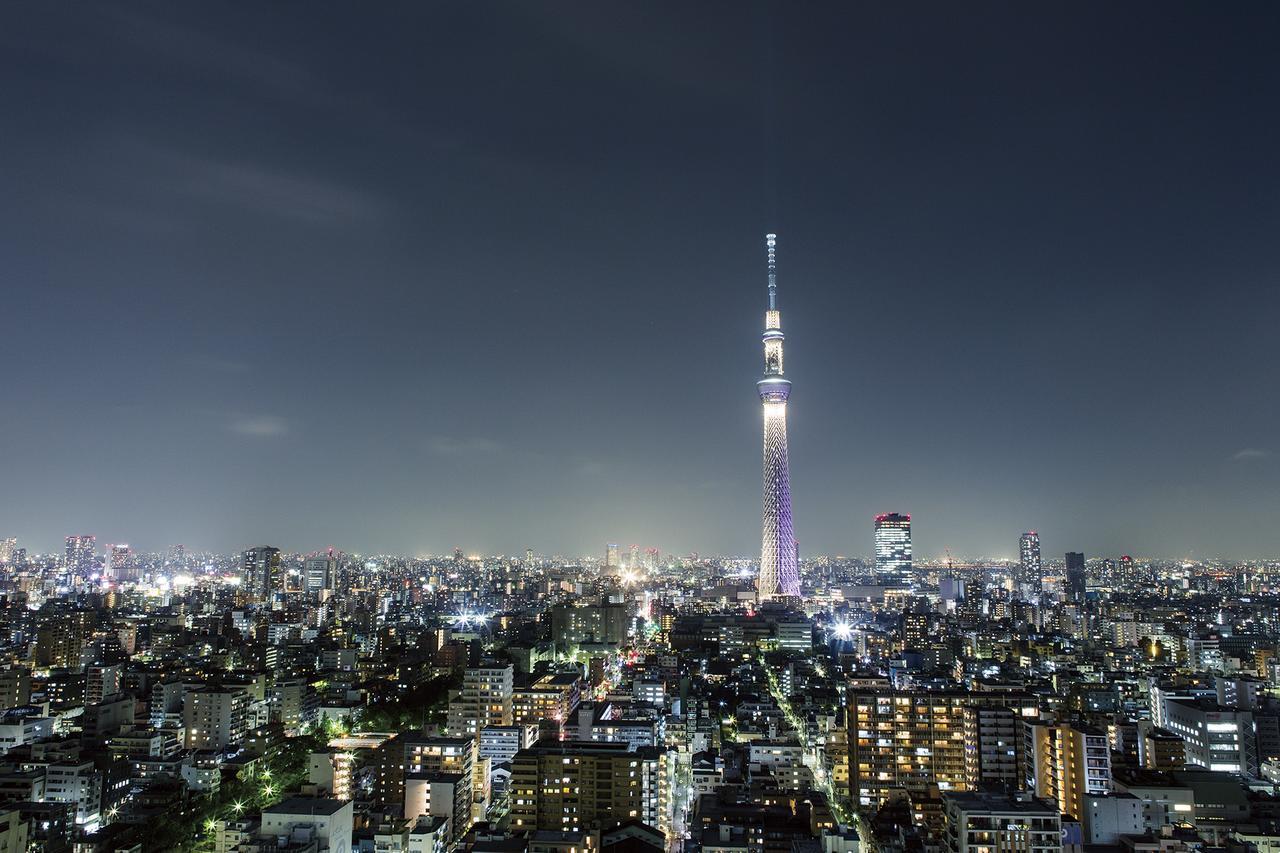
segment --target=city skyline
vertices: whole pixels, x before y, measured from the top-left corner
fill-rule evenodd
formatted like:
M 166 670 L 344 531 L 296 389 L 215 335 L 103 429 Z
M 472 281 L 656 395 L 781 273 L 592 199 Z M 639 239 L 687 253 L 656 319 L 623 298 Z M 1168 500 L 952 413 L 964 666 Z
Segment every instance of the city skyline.
M 592 8 L 401 10 L 358 20 L 324 6 L 301 28 L 285 10 L 198 10 L 159 6 L 15 9 L 1 39 L 7 80 L 0 103 L 15 121 L 1 171 L 11 203 L 1 212 L 9 322 L 0 341 L 9 400 L 0 410 L 0 533 L 53 552 L 66 534 L 89 529 L 100 541 L 227 551 L 261 542 L 341 543 L 353 550 L 596 553 L 600 539 L 658 542 L 671 552 L 754 554 L 759 533 L 758 399 L 742 390 L 751 372 L 759 234 L 775 228 L 787 237 L 791 362 L 806 390 L 790 407 L 790 472 L 803 518 L 801 554 L 867 553 L 875 514 L 911 512 L 918 554 L 1015 555 L 1020 531 L 1042 530 L 1046 552 L 1254 558 L 1280 555 L 1280 466 L 1271 326 L 1278 310 L 1270 201 L 1280 84 L 1267 39 L 1275 9 L 1245 4 L 1235 14 L 1137 4 L 1088 14 L 1046 8 L 914 16 L 899 9 L 687 9 L 620 20 Z M 355 59 L 341 49 L 352 28 L 382 51 Z M 507 48 L 480 62 L 466 46 L 481 38 Z
M 1280 144 L 1280 6 L 1273 4 L 967 4 L 590 2 L 198 4 L 112 0 L 11 6 L 0 29 L 0 110 L 7 118 L 0 168 L 0 666 L 0 853 L 1206 853 L 1280 853 L 1280 350 L 1276 349 Z

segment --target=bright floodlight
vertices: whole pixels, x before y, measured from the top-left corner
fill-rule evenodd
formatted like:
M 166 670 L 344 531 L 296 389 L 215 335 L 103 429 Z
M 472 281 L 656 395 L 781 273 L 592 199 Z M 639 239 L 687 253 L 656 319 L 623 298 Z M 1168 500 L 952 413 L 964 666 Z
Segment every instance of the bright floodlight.
M 833 624 L 831 629 L 834 636 L 842 642 L 846 642 L 852 639 L 853 633 L 853 628 L 851 624 L 845 621 L 841 621 Z

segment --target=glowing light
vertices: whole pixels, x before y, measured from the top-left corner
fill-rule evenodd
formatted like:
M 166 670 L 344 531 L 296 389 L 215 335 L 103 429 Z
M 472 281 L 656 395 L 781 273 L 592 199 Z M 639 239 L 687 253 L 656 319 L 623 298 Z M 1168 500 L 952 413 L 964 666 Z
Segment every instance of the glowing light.
M 847 642 L 851 640 L 853 636 L 853 626 L 846 621 L 840 621 L 832 624 L 830 629 L 833 636 L 838 640 L 842 642 Z
M 461 629 L 474 628 L 478 628 L 486 624 L 490 619 L 489 615 L 467 610 L 465 610 L 450 618 L 454 619 L 454 626 Z

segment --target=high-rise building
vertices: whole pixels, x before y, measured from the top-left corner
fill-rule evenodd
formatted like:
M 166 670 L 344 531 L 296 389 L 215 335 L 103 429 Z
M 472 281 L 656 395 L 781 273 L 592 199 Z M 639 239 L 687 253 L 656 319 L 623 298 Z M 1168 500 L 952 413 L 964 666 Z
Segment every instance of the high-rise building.
M 221 687 L 209 686 L 185 692 L 183 703 L 183 721 L 187 749 L 206 749 L 221 750 L 240 743 L 248 732 L 250 696 L 243 687 Z
M 971 777 L 982 781 L 981 755 L 973 768 L 968 751 L 985 746 L 981 737 L 976 744 L 965 739 L 967 708 L 1008 708 L 1021 715 L 1034 712 L 1035 702 L 1029 695 L 994 691 L 987 692 L 903 690 L 875 687 L 850 690 L 847 698 L 849 741 L 849 775 L 854 807 L 876 809 L 894 791 L 901 788 L 914 795 L 925 796 L 934 785 L 941 790 L 965 790 Z M 970 728 L 980 733 L 982 726 L 971 718 Z M 995 732 L 995 727 L 988 727 L 988 735 Z
M 629 558 L 627 568 L 633 571 L 637 570 L 641 567 L 640 560 L 640 546 L 637 544 L 632 544 L 629 549 Z
M 1029 586 L 1039 592 L 1042 588 L 1042 566 L 1039 534 L 1034 531 L 1027 531 L 1020 537 L 1019 546 L 1019 585 Z
M 8 565 L 13 563 L 15 551 L 17 550 L 17 542 L 16 538 L 10 537 L 11 538 L 0 539 L 0 565 Z
M 966 747 L 966 785 L 971 790 L 1000 787 L 1008 791 L 1018 790 L 1022 784 L 1019 775 L 1022 765 L 1022 753 L 1025 743 L 1021 726 L 1020 709 L 994 706 L 969 706 L 964 709 L 964 740 Z
M 316 594 L 325 590 L 333 590 L 336 583 L 337 561 L 331 553 L 330 553 L 325 555 L 308 557 L 304 562 L 303 578 L 306 592 Z
M 65 538 L 65 565 L 68 570 L 84 572 L 92 570 L 94 566 L 96 537 L 92 535 L 72 535 Z
M 662 822 L 659 791 L 662 767 L 666 764 L 657 748 L 641 747 L 633 751 L 624 743 L 592 743 L 540 744 L 517 753 L 512 761 L 510 806 L 511 826 L 518 831 L 541 830 L 568 832 L 610 828 L 620 822 L 634 819 L 656 827 Z
M 911 518 L 910 514 L 886 513 L 875 516 L 875 570 L 878 577 L 887 578 L 895 576 L 902 578 L 910 575 L 912 567 Z
M 512 705 L 514 669 L 512 664 L 501 665 L 493 663 L 477 667 L 470 667 L 465 670 L 462 691 L 448 703 L 447 734 L 454 737 L 479 737 L 480 730 L 492 726 L 512 726 Z
M 606 568 L 616 568 L 620 567 L 619 545 L 612 543 L 606 544 L 605 561 Z
M 117 580 L 132 580 L 137 578 L 133 572 L 134 565 L 132 548 L 126 543 L 108 545 L 108 564 L 106 568 L 106 574 Z
M 430 786 L 431 778 L 446 775 L 457 777 L 459 783 L 448 786 L 454 799 L 447 810 L 452 822 L 451 837 L 457 839 L 469 829 L 474 787 L 470 780 L 474 778 L 476 743 L 472 738 L 431 737 L 422 732 L 401 732 L 380 745 L 375 752 L 376 775 L 374 782 L 375 796 L 384 803 L 405 803 L 407 793 L 416 791 L 415 802 L 422 802 L 423 784 Z
M 784 377 L 783 346 L 784 341 L 776 295 L 776 234 L 767 234 L 766 241 L 768 272 L 768 307 L 762 339 L 765 359 L 764 374 L 757 384 L 764 415 L 762 546 L 756 597 L 762 602 L 782 597 L 799 598 L 800 589 L 789 482 L 789 457 L 786 423 L 786 409 L 792 383 Z
M 1024 785 L 1036 795 L 1056 802 L 1061 812 L 1075 816 L 1082 815 L 1082 801 L 1086 795 L 1107 793 L 1111 787 L 1110 750 L 1106 733 L 1100 729 L 1074 723 L 1048 724 L 1027 719 L 1024 723 L 1025 738 L 1024 755 Z
M 97 613 L 89 609 L 77 609 L 68 612 L 58 611 L 41 620 L 36 632 L 34 655 L 36 665 L 40 667 L 54 667 L 79 669 L 83 663 L 81 659 L 85 643 L 96 627 Z
M 264 600 L 270 598 L 275 592 L 283 591 L 283 575 L 281 571 L 281 557 L 279 549 L 271 546 L 261 546 L 244 551 L 242 557 L 243 581 L 246 590 L 251 597 Z
M 1069 599 L 1076 602 L 1083 601 L 1086 593 L 1086 579 L 1085 554 L 1078 552 L 1067 552 L 1065 556 L 1065 572 Z

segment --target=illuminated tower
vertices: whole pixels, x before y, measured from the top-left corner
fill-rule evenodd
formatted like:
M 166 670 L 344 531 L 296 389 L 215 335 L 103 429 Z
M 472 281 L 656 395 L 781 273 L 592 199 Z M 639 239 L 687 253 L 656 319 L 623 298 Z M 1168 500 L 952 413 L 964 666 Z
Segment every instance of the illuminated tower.
M 886 513 L 875 516 L 875 574 L 883 579 L 892 579 L 903 582 L 909 581 L 912 570 L 911 516 L 907 514 Z
M 1024 585 L 1029 585 L 1039 592 L 1042 588 L 1042 567 L 1039 535 L 1034 531 L 1025 532 L 1020 538 L 1019 547 L 1020 577 L 1019 582 Z
M 765 363 L 764 375 L 757 385 L 764 409 L 762 548 L 760 569 L 757 585 L 757 598 L 762 602 L 781 597 L 799 597 L 800 591 L 789 484 L 788 448 L 786 426 L 786 406 L 792 384 L 783 376 L 783 340 L 776 294 L 775 234 L 767 234 L 766 239 L 768 266 L 768 308 L 763 336 Z

